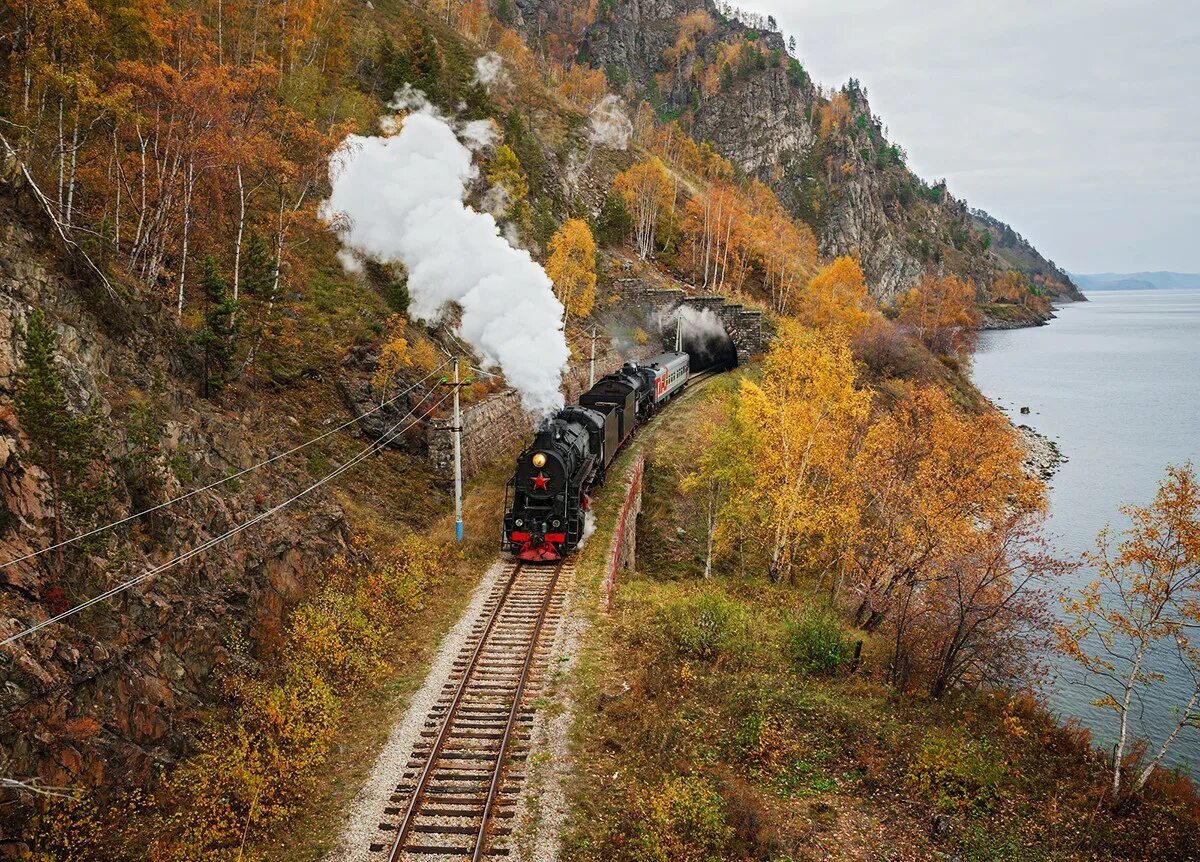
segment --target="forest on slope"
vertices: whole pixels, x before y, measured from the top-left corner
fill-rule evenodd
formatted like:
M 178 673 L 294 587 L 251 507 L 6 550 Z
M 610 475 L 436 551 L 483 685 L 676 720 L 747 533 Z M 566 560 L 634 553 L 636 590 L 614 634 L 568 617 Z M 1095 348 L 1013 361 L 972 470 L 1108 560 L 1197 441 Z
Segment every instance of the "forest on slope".
M 644 99 L 662 118 L 675 118 L 698 139 L 708 141 L 740 170 L 768 184 L 791 213 L 814 228 L 822 255 L 850 254 L 860 258 L 875 297 L 885 301 L 910 286 L 925 272 L 938 271 L 974 279 L 981 301 L 998 298 L 992 283 L 1007 270 L 1017 270 L 1034 293 L 1067 299 L 1082 298 L 1067 274 L 1026 245 L 1023 260 L 1005 254 L 1004 227 L 980 212 L 978 220 L 961 200 L 954 198 L 943 181 L 928 183 L 908 170 L 903 145 L 889 140 L 883 119 L 872 112 L 866 90 L 856 79 L 830 91 L 811 80 L 793 43 L 787 46 L 773 19 L 745 13 L 728 4 L 682 2 L 651 4 L 604 3 L 580 42 L 579 58 L 605 70 L 612 86 L 632 100 Z M 517 4 L 528 16 L 527 33 L 554 26 L 543 21 L 557 3 Z
M 706 7 L 691 25 L 666 14 L 660 28 L 640 20 L 634 34 L 736 34 L 716 72 L 714 111 L 764 86 L 802 93 L 800 126 L 820 144 L 820 194 L 800 195 L 769 167 L 784 155 L 767 135 L 762 163 L 745 163 L 696 117 L 658 100 L 615 103 L 609 86 L 627 87 L 602 58 L 604 34 L 634 7 L 615 3 L 508 4 L 227 0 L 75 0 L 59 5 L 7 0 L 2 10 L 4 239 L 4 559 L 32 553 L 213 483 L 219 493 L 188 496 L 185 506 L 2 569 L 5 637 L 247 521 L 354 458 L 360 445 L 347 434 L 247 478 L 240 472 L 380 403 L 389 423 L 439 415 L 436 380 L 452 354 L 477 362 L 449 319 L 417 321 L 405 266 L 346 258 L 320 207 L 331 196 L 330 159 L 347 136 L 392 133 L 415 104 L 388 106 L 406 86 L 424 93 L 441 114 L 492 128 L 464 194 L 544 266 L 567 313 L 566 338 L 581 357 L 586 323 L 603 322 L 629 281 L 723 293 L 777 316 L 785 342 L 777 360 L 826 369 L 814 386 L 830 396 L 851 442 L 871 427 L 878 461 L 914 421 L 947 430 L 938 459 L 975 440 L 963 499 L 981 488 L 977 465 L 1007 475 L 988 501 L 1019 490 L 1035 513 L 1038 495 L 1017 478 L 1018 448 L 962 376 L 982 302 L 1045 314 L 1046 291 L 1022 272 L 999 269 L 957 203 L 917 184 L 898 162 L 880 168 L 876 123 L 855 88 L 821 96 L 792 62 L 755 47 L 772 39 Z M 26 782 L 4 798 L 5 840 L 48 859 L 270 857 L 272 831 L 301 817 L 340 757 L 335 738 L 358 717 L 362 691 L 382 690 L 407 670 L 478 564 L 490 556 L 503 479 L 485 474 L 471 497 L 480 528 L 464 559 L 449 553 L 445 492 L 424 459 L 419 428 L 373 456 L 372 464 L 313 494 L 311 504 L 71 621 L 4 648 L 5 772 Z M 773 539 L 764 520 L 779 501 L 751 495 L 733 521 L 752 531 L 769 582 L 834 591 L 828 564 L 853 550 L 828 536 L 826 516 L 880 538 L 868 509 L 812 507 Z M 898 596 L 920 596 L 926 582 L 886 569 L 874 555 L 878 601 L 851 614 L 849 623 L 896 635 Z M 826 448 L 815 497 L 860 487 L 856 450 Z M 916 196 L 896 221 L 877 198 L 885 177 Z M 32 793 L 35 786 L 96 789 L 75 803 Z M 913 664 L 902 679 L 935 695 L 936 674 Z M 901 624 L 910 659 L 931 630 Z M 649 333 L 621 323 L 607 334 L 646 343 Z M 467 396 L 481 400 L 505 384 L 487 376 Z M 784 393 L 802 413 L 810 381 Z M 685 82 L 700 73 L 684 38 Z

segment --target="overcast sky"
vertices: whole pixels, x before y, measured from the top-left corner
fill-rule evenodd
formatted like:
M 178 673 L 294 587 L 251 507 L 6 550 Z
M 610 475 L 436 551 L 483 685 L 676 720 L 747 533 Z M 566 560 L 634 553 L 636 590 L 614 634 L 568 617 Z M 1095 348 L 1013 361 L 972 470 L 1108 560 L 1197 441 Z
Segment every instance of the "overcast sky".
M 1006 221 L 1060 265 L 1074 272 L 1161 270 L 1200 271 L 1200 1 L 1184 0 L 926 0 L 918 3 L 869 0 L 741 0 L 740 7 L 775 16 L 784 34 L 796 36 L 798 57 L 817 82 L 838 86 L 853 75 L 868 89 L 873 110 L 890 130 L 890 137 L 908 150 L 910 166 L 925 179 L 947 178 L 952 193 Z

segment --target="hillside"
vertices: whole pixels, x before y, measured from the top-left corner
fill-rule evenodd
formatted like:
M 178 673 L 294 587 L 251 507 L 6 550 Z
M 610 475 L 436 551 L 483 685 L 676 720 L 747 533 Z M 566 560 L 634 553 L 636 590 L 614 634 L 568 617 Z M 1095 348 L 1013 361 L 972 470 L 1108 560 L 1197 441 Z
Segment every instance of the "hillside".
M 1033 289 L 1059 299 L 1080 298 L 1069 278 L 1002 225 L 970 209 L 940 182 L 928 183 L 907 169 L 903 146 L 887 138 L 883 119 L 873 114 L 866 90 L 853 79 L 838 91 L 826 92 L 805 73 L 802 58 L 792 56 L 782 37 L 757 20 L 752 27 L 722 13 L 717 3 L 672 0 L 652 4 L 602 3 L 596 20 L 579 40 L 578 59 L 605 71 L 611 86 L 633 102 L 644 99 L 661 119 L 675 119 L 699 140 L 708 141 L 741 171 L 768 184 L 790 212 L 813 227 L 823 256 L 854 255 L 861 261 L 874 297 L 889 302 L 929 272 L 950 273 L 974 280 L 981 301 L 988 301 L 994 280 L 1010 268 L 1023 274 Z M 549 0 L 518 3 L 527 36 L 533 37 L 566 18 L 561 10 L 573 5 Z
M 669 740 L 652 758 L 608 744 L 627 730 L 619 721 L 580 741 L 570 797 L 579 858 L 780 858 L 802 844 L 772 845 L 768 818 L 746 800 L 806 800 L 816 826 L 834 827 L 823 792 L 873 793 L 853 803 L 858 824 L 905 809 L 896 835 L 947 822 L 946 833 L 912 846 L 973 849 L 958 825 L 1032 827 L 1051 796 L 1069 813 L 1102 805 L 1105 766 L 1085 735 L 1062 731 L 1031 699 L 993 696 L 991 685 L 1023 687 L 1045 629 L 1038 602 L 993 602 L 1025 582 L 979 568 L 998 538 L 1021 548 L 1036 529 L 1044 487 L 1022 471 L 1022 443 L 968 381 L 975 331 L 993 314 L 1024 324 L 1046 319 L 1053 267 L 1025 245 L 1006 263 L 963 202 L 911 175 L 857 84 L 823 95 L 774 34 L 674 0 L 653 3 L 265 0 L 261 3 L 75 0 L 0 8 L 0 639 L 0 855 L 38 861 L 324 859 L 373 758 L 430 668 L 438 644 L 494 561 L 512 463 L 538 417 L 580 394 L 594 347 L 599 374 L 659 351 L 678 307 L 697 310 L 696 337 L 742 366 L 662 417 L 672 434 L 653 440 L 641 586 L 713 587 L 700 603 L 632 599 L 583 647 L 613 659 L 611 683 L 593 677 L 580 735 L 606 711 L 639 718 L 638 737 Z M 776 654 L 791 611 L 816 605 L 839 654 L 829 680 L 809 684 Z M 819 770 L 778 741 L 811 704 L 764 699 L 781 681 L 831 704 L 822 727 L 846 733 Z M 1196 819 L 1190 789 L 1156 773 L 1150 787 L 1166 814 L 1130 810 L 1168 859 Z M 454 359 L 462 373 L 466 541 L 455 543 L 448 380 Z M 643 855 L 625 839 L 625 794 L 650 778 L 667 781 L 666 802 L 643 801 L 665 839 Z M 1037 793 L 1026 793 L 1020 760 L 980 790 L 969 769 L 1001 760 L 989 739 L 1028 759 L 1059 748 Z M 672 771 L 748 775 L 755 789 L 717 801 L 705 776 L 698 809 Z M 688 856 L 689 810 L 716 822 L 728 855 Z M 972 619 L 961 663 L 934 668 L 927 645 L 953 635 L 952 614 Z M 946 577 L 985 577 L 983 605 L 926 587 Z M 738 625 L 737 662 L 720 659 L 725 613 L 763 620 L 761 631 Z M 700 678 L 716 697 L 679 700 L 689 715 L 657 708 Z M 619 480 L 596 491 L 611 532 Z M 585 550 L 598 573 L 610 537 L 602 531 Z M 674 652 L 648 642 L 678 636 L 692 644 Z M 955 731 L 965 703 L 972 713 L 970 739 Z M 1043 794 L 1059 764 L 1073 781 Z M 631 784 L 624 757 L 651 770 Z M 860 748 L 854 738 L 877 731 L 891 738 Z M 1039 579 L 1058 564 L 1033 553 Z M 365 816 L 373 832 L 395 806 Z M 1123 815 L 1100 816 L 1117 833 Z
M 981 210 L 976 209 L 971 211 L 975 222 L 991 236 L 990 247 L 1005 265 L 1030 277 L 1036 284 L 1060 299 L 1085 300 L 1079 286 L 1073 281 L 1076 277 L 1067 273 L 1045 257 L 1027 240 L 1011 227 Z

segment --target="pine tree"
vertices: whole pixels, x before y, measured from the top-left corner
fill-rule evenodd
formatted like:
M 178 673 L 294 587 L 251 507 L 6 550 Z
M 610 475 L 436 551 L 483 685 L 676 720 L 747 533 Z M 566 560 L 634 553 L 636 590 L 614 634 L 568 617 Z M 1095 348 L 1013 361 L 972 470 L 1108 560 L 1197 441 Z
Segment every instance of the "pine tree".
M 267 240 L 257 230 L 251 230 L 242 254 L 240 280 L 243 290 L 256 299 L 264 301 L 268 300 L 274 283 L 275 260 L 271 253 Z
M 109 496 L 105 479 L 91 477 L 93 463 L 101 457 L 103 442 L 99 432 L 100 416 L 95 409 L 78 416 L 72 411 L 55 361 L 57 335 L 41 311 L 36 309 L 30 314 L 27 326 L 16 331 L 21 341 L 21 367 L 18 371 L 14 401 L 23 431 L 30 442 L 30 459 L 45 471 L 50 483 L 53 512 L 53 544 L 63 541 L 67 521 L 74 525 L 86 524 Z M 62 548 L 55 554 L 60 572 L 64 569 Z
M 634 229 L 633 218 L 623 196 L 615 192 L 610 191 L 603 204 L 596 224 L 595 237 L 603 246 L 612 246 L 617 245 L 624 241 Z
M 238 327 L 235 316 L 238 304 L 229 294 L 226 281 L 220 274 L 212 257 L 207 255 L 202 264 L 202 286 L 209 305 L 205 318 L 205 326 L 193 338 L 204 350 L 204 377 L 202 383 L 202 396 L 208 397 L 222 390 L 228 383 L 235 349 Z

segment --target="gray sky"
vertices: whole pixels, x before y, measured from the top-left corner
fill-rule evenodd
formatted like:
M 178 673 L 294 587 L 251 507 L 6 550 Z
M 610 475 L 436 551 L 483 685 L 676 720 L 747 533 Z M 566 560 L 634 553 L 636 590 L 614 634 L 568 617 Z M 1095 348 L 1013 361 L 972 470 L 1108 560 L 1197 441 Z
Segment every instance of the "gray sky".
M 1200 98 L 1200 4 L 1194 0 L 927 0 L 917 3 L 876 0 L 742 0 L 740 7 L 776 17 L 785 35 L 796 35 L 798 57 L 817 82 L 834 86 L 856 76 L 868 90 L 872 107 L 890 130 L 890 137 L 908 150 L 910 166 L 925 179 L 947 178 L 952 193 L 1010 223 L 1059 265 L 1076 272 L 1166 270 L 1200 272 Z

